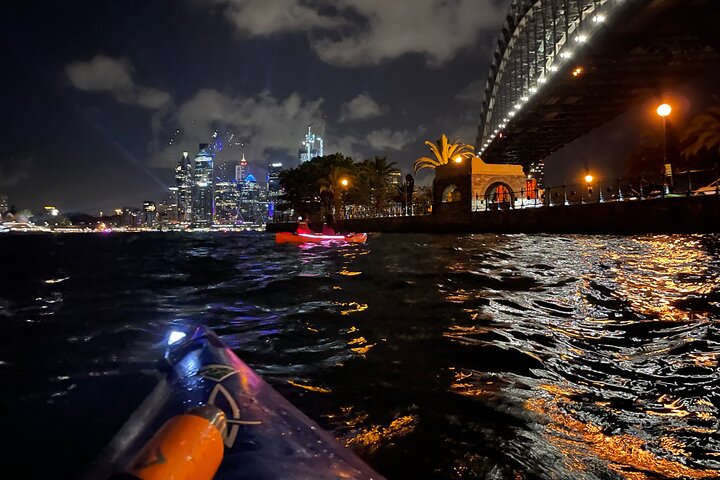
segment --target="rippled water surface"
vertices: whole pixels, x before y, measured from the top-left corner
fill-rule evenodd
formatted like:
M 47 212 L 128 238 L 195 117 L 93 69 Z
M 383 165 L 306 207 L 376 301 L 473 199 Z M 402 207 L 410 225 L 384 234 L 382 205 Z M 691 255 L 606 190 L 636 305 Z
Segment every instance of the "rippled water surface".
M 186 318 L 212 326 L 237 353 L 292 402 L 389 478 L 591 479 L 714 478 L 720 477 L 720 435 L 718 431 L 720 335 L 720 236 L 585 237 L 581 236 L 473 235 L 469 236 L 373 235 L 366 244 L 340 247 L 275 245 L 272 235 L 115 234 L 111 235 L 0 235 L 3 262 L 0 268 L 0 416 L 11 445 L 4 455 L 32 455 L 41 461 L 25 463 L 27 478 L 69 478 L 78 477 L 157 382 L 156 363 L 163 353 L 162 338 L 171 322 Z

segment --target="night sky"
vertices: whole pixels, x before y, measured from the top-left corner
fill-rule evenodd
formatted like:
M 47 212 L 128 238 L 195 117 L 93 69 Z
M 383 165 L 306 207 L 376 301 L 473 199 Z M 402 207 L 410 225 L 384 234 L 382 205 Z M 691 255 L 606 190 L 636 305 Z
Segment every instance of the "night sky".
M 377 155 L 386 156 L 407 173 L 414 159 L 425 154 L 424 140 L 438 138 L 441 132 L 474 144 L 487 67 L 510 0 L 166 0 L 117 2 L 89 0 L 68 2 L 14 1 L 1 7 L 0 53 L 5 70 L 1 107 L 3 151 L 0 158 L 0 189 L 16 207 L 37 211 L 44 204 L 55 204 L 63 211 L 94 212 L 125 206 L 139 206 L 143 200 L 162 200 L 173 181 L 173 169 L 183 149 L 196 154 L 198 143 L 209 141 L 214 130 L 225 141 L 215 165 L 237 161 L 244 152 L 256 177 L 263 178 L 269 161 L 282 161 L 286 167 L 297 166 L 297 150 L 309 124 L 325 138 L 325 154 L 338 151 L 357 160 Z M 550 181 L 560 179 L 570 165 L 583 170 L 588 164 L 571 149 L 547 164 Z M 433 173 L 420 173 L 418 183 L 429 183 Z M 624 137 L 613 142 L 622 145 L 633 143 Z

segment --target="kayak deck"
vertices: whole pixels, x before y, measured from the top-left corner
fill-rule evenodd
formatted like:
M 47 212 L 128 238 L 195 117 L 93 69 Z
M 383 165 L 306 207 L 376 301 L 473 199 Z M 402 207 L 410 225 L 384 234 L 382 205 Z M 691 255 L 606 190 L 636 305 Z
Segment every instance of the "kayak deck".
M 167 358 L 170 368 L 165 377 L 125 424 L 84 479 L 105 479 L 111 474 L 122 470 L 166 420 L 197 405 L 212 405 L 224 411 L 228 421 L 228 427 L 223 438 L 225 446 L 224 459 L 215 476 L 215 480 L 299 478 L 317 479 L 346 478 L 378 479 L 382 478 L 351 451 L 293 406 L 243 362 L 211 331 L 211 330 L 200 326 L 194 333 L 168 352 Z

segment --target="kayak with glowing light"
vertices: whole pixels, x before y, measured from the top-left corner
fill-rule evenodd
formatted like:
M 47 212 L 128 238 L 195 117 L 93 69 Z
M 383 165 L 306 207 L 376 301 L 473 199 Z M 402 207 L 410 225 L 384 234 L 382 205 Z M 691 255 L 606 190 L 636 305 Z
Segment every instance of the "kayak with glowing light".
M 168 370 L 162 380 L 125 424 L 83 478 L 89 480 L 135 480 L 184 479 L 191 480 L 281 479 L 292 478 L 315 479 L 383 479 L 356 455 L 293 406 L 242 361 L 208 328 L 198 327 L 193 330 L 175 329 L 167 337 L 168 349 L 165 357 Z
M 276 242 L 279 243 L 358 243 L 364 243 L 367 239 L 367 233 L 351 233 L 344 235 L 337 235 L 307 234 L 299 234 L 288 232 L 278 232 L 276 235 Z

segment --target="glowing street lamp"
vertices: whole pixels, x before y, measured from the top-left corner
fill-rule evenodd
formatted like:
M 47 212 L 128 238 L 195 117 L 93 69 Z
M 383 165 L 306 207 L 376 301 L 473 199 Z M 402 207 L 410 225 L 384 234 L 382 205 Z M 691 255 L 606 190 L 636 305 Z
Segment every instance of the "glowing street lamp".
M 462 156 L 459 155 L 455 157 L 453 161 L 458 164 L 461 163 L 462 163 Z
M 340 184 L 344 187 L 347 187 L 349 184 L 349 182 L 347 178 L 343 178 L 340 180 Z
M 584 178 L 585 181 L 587 185 L 588 199 L 589 202 L 592 201 L 592 194 L 593 192 L 592 187 L 592 183 L 594 179 L 592 175 L 588 173 Z
M 666 104 L 661 104 L 657 109 L 657 113 L 660 117 L 665 118 L 670 115 L 672 111 L 672 107 L 670 105 Z
M 672 112 L 672 108 L 668 103 L 664 103 L 658 106 L 656 111 L 658 115 L 662 118 L 663 124 L 663 143 L 664 163 L 666 170 L 666 177 L 669 176 L 670 178 L 670 186 L 672 187 L 673 183 L 672 174 L 672 167 L 668 168 L 668 156 L 667 133 L 667 118 Z

